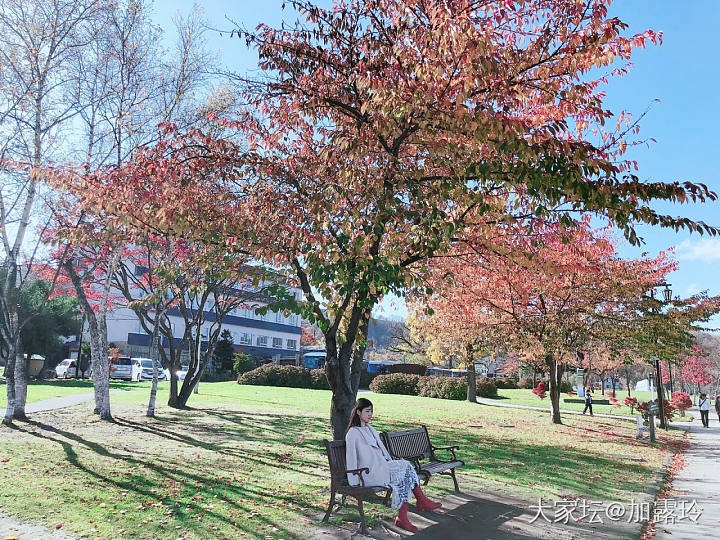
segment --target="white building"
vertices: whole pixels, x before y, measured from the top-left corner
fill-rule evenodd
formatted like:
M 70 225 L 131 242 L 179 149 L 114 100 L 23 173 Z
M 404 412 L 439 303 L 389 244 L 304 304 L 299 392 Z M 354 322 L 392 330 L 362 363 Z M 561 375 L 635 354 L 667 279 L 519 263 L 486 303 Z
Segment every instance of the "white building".
M 264 361 L 298 359 L 300 351 L 301 319 L 299 315 L 293 314 L 286 316 L 281 312 L 274 313 L 270 311 L 264 315 L 259 315 L 254 312 L 254 308 L 265 306 L 272 300 L 264 296 L 251 293 L 245 308 L 236 308 L 222 319 L 222 330 L 229 330 L 232 335 L 236 351 L 245 353 L 254 359 Z M 108 342 L 114 343 L 125 354 L 136 357 L 145 357 L 149 355 L 150 336 L 146 333 L 134 311 L 128 308 L 118 308 L 108 315 Z M 169 317 L 175 338 L 178 342 L 183 334 L 186 325 L 177 308 L 169 311 Z M 202 333 L 203 337 L 207 337 L 209 329 L 215 319 L 215 312 L 206 312 Z M 302 298 L 300 289 L 290 288 L 297 298 Z M 168 348 L 167 338 L 162 338 L 162 345 Z M 183 361 L 187 358 L 188 353 L 186 349 L 182 354 Z

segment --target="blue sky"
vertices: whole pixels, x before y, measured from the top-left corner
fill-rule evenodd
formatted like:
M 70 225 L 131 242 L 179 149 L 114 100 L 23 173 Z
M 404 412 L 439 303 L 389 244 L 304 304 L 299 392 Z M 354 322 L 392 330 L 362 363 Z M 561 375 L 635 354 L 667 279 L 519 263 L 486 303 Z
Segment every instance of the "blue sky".
M 685 2 L 638 0 L 626 0 L 614 2 L 610 12 L 629 25 L 628 34 L 650 29 L 663 32 L 663 45 L 637 50 L 633 58 L 634 68 L 626 77 L 613 79 L 607 89 L 607 104 L 613 111 L 628 110 L 637 116 L 650 107 L 650 111 L 641 124 L 641 136 L 657 139 L 648 147 L 635 147 L 628 154 L 639 162 L 639 177 L 652 180 L 701 182 L 720 193 L 719 139 L 716 134 L 720 126 L 720 108 L 716 103 L 720 87 L 720 69 L 717 52 L 717 29 L 720 22 L 720 3 L 715 0 L 692 0 Z M 638 231 L 647 243 L 639 248 L 623 244 L 620 249 L 624 258 L 637 257 L 646 251 L 653 254 L 674 245 L 680 269 L 669 277 L 674 293 L 684 297 L 706 289 L 714 295 L 720 294 L 720 239 L 657 228 L 641 226 Z M 282 0 L 250 1 L 205 0 L 201 4 L 205 17 L 213 27 L 230 30 L 233 26 L 226 17 L 253 29 L 260 21 L 275 25 L 290 14 L 281 10 Z M 239 71 L 252 71 L 257 58 L 239 39 L 211 32 L 207 36 L 210 48 L 219 52 L 222 63 Z M 720 201 L 702 205 L 655 205 L 659 211 L 705 221 L 712 225 L 720 225 Z M 190 0 L 158 0 L 155 5 L 155 21 L 168 31 L 168 39 L 172 36 L 171 16 L 177 12 L 187 13 L 194 6 Z M 396 299 L 387 299 L 380 315 L 404 317 L 404 304 Z M 713 326 L 720 326 L 720 318 L 715 319 Z

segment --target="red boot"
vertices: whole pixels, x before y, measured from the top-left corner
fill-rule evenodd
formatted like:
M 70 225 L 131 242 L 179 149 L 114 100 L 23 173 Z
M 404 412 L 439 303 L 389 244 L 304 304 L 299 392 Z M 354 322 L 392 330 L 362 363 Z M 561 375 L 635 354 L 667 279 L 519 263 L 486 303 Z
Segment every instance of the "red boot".
M 416 506 L 418 510 L 425 511 L 430 511 L 435 510 L 441 507 L 443 503 L 431 501 L 423 492 L 419 485 L 412 490 L 417 502 Z
M 418 530 L 409 520 L 407 514 L 408 503 L 403 503 L 398 512 L 398 515 L 395 520 L 395 525 L 407 531 L 414 533 Z

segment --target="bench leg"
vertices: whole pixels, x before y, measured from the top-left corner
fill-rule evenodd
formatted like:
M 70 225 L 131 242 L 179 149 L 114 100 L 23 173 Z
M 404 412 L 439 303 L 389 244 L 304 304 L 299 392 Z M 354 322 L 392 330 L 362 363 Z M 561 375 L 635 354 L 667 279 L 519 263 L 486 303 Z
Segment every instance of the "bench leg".
M 366 524 L 366 520 L 363 507 L 363 502 L 362 498 L 357 498 L 358 505 L 358 509 L 360 516 L 361 520 L 361 524 L 360 533 L 364 535 L 368 535 L 368 530 Z
M 323 522 L 327 522 L 332 512 L 333 508 L 335 504 L 335 496 L 336 494 L 335 490 L 332 490 L 331 495 L 330 501 L 326 512 L 325 515 L 322 520 Z
M 450 476 L 451 474 L 454 483 L 455 489 L 456 492 L 460 492 L 459 487 L 456 477 L 455 473 L 455 469 L 451 469 L 450 472 Z

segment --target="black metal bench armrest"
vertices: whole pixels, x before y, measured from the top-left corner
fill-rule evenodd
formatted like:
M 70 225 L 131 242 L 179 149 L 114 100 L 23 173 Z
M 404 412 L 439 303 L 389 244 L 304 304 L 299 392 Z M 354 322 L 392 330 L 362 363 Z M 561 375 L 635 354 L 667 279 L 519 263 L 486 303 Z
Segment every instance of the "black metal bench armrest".
M 461 448 L 460 447 L 456 445 L 451 445 L 453 446 L 439 447 L 432 447 L 433 455 L 436 450 L 448 451 L 450 452 L 454 461 L 457 460 L 456 453 L 455 455 L 455 450 L 459 450 Z
M 362 487 L 365 487 L 365 483 L 363 477 L 363 473 L 369 474 L 369 468 L 365 467 L 364 468 L 360 468 L 356 469 L 348 470 L 343 471 L 343 474 L 356 474 L 359 478 Z

